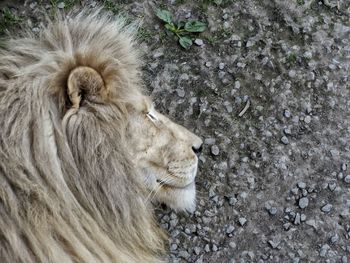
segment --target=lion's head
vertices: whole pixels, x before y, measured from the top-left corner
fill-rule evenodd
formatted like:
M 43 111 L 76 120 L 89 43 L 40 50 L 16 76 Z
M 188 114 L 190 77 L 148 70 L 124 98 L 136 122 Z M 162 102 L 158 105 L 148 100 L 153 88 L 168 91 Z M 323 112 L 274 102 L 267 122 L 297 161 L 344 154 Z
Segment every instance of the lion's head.
M 131 112 L 130 118 L 127 127 L 127 139 L 133 159 L 142 179 L 150 193 L 150 198 L 154 197 L 158 201 L 166 204 L 174 209 L 193 211 L 195 207 L 195 179 L 197 171 L 198 157 L 200 153 L 202 145 L 201 139 L 183 127 L 174 123 L 166 117 L 155 110 L 150 100 L 145 97 L 139 107 Z
M 200 152 L 202 141 L 198 137 L 156 111 L 151 102 L 141 91 L 140 62 L 134 43 L 132 27 L 125 27 L 121 20 L 114 21 L 99 12 L 88 15 L 84 12 L 70 18 L 49 23 L 39 36 L 32 35 L 28 29 L 25 37 L 10 39 L 0 53 L 0 150 L 0 262 L 47 262 L 162 262 L 164 235 L 155 222 L 150 211 L 149 200 L 155 200 L 180 210 L 193 210 L 195 205 L 195 180 L 198 160 L 196 155 Z

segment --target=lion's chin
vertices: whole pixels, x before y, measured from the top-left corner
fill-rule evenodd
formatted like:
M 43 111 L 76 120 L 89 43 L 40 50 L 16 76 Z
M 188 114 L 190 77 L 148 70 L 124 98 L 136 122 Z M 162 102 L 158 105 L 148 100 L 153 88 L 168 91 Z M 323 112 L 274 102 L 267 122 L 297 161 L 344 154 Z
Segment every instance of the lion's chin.
M 157 193 L 156 198 L 159 203 L 163 203 L 172 209 L 176 211 L 186 211 L 192 213 L 195 211 L 196 205 L 196 192 L 195 183 L 193 182 L 188 185 L 182 188 L 166 186 L 163 186 Z

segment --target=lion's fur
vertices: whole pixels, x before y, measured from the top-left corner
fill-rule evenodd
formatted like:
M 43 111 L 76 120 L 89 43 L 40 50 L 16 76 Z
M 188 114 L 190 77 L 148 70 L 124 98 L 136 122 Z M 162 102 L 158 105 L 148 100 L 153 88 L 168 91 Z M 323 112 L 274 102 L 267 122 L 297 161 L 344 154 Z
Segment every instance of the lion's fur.
M 127 153 L 123 132 L 128 116 L 126 108 L 130 105 L 136 105 L 141 95 L 139 77 L 139 59 L 134 45 L 133 28 L 124 26 L 121 20 L 111 20 L 99 11 L 89 15 L 83 12 L 68 19 L 59 19 L 49 23 L 39 36 L 35 36 L 28 30 L 22 37 L 11 38 L 0 52 L 0 255 L 0 262 L 162 262 L 164 235 L 155 222 L 149 207 L 144 201 L 144 191 L 134 176 L 136 172 Z M 102 106 L 98 101 L 86 101 L 85 108 L 77 111 L 67 97 L 67 80 L 70 72 L 80 66 L 87 66 L 96 70 L 102 77 L 108 91 L 111 107 Z

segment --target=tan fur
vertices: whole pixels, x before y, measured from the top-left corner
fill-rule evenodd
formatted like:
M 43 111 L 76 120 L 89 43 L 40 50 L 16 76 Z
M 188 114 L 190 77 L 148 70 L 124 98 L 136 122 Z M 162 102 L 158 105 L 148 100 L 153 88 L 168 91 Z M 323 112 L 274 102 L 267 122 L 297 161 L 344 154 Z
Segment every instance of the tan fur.
M 164 234 L 156 224 L 149 204 L 150 200 L 164 202 L 175 209 L 184 210 L 193 210 L 195 205 L 195 194 L 194 179 L 196 175 L 198 159 L 191 148 L 203 144 L 199 138 L 154 110 L 151 101 L 141 93 L 139 57 L 135 48 L 132 27 L 126 27 L 120 19 L 112 20 L 100 12 L 89 14 L 84 11 L 69 19 L 60 19 L 49 23 L 39 36 L 35 36 L 29 31 L 21 37 L 8 40 L 5 47 L 0 52 L 0 262 L 164 262 Z

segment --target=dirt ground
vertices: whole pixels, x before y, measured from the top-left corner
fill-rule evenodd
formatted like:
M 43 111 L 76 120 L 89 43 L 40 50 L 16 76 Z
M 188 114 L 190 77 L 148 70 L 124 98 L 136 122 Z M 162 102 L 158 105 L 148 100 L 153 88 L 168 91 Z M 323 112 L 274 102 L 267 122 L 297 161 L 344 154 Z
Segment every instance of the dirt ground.
M 72 7 L 86 6 L 93 9 L 102 4 L 111 14 L 121 14 L 129 19 L 140 21 L 139 37 L 141 49 L 144 53 L 144 76 L 146 89 L 154 99 L 159 110 L 200 135 L 205 142 L 197 178 L 198 200 L 197 210 L 192 214 L 178 213 L 159 206 L 156 211 L 159 222 L 170 233 L 169 262 L 350 262 L 350 10 L 350 0 L 245 0 L 96 1 L 86 0 L 17 1 L 1 1 L 0 8 L 14 15 L 13 20 L 2 16 L 0 30 L 14 32 L 25 22 L 38 32 L 45 16 L 57 9 L 64 13 Z M 192 35 L 195 43 L 188 51 L 179 46 L 174 36 L 167 34 L 162 23 L 155 15 L 157 8 L 170 10 L 177 21 L 199 20 L 208 23 L 208 28 L 202 33 Z

